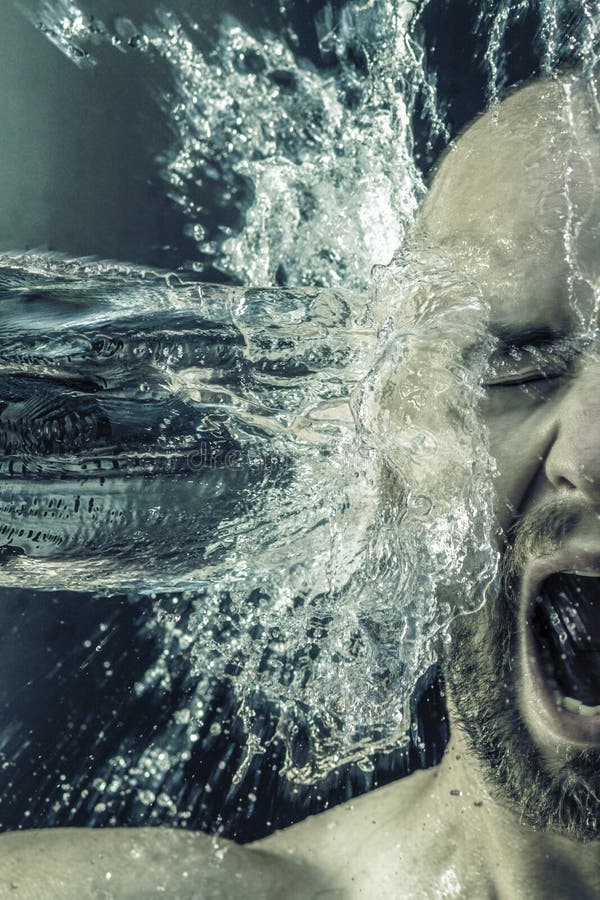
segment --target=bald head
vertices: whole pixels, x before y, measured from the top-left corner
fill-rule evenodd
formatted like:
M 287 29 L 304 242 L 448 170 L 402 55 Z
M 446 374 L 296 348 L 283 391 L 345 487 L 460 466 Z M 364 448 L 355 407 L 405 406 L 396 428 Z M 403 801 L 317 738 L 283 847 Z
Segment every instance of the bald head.
M 445 245 L 465 241 L 489 245 L 498 242 L 528 242 L 537 233 L 556 233 L 556 225 L 575 203 L 579 217 L 586 215 L 593 200 L 599 205 L 600 159 L 600 116 L 595 97 L 595 85 L 574 74 L 533 82 L 511 95 L 493 112 L 488 112 L 473 123 L 447 153 L 438 168 L 418 221 L 418 230 L 436 244 Z
M 574 73 L 530 83 L 502 101 L 498 109 L 477 119 L 446 153 L 434 176 L 432 186 L 419 213 L 414 234 L 417 243 L 443 249 L 470 283 L 476 283 L 498 319 L 515 317 L 514 303 L 518 303 L 520 315 L 536 303 L 539 315 L 571 315 L 564 301 L 569 296 L 573 307 L 592 309 L 590 304 L 600 282 L 600 255 L 597 250 L 600 233 L 600 111 L 596 97 L 596 83 Z

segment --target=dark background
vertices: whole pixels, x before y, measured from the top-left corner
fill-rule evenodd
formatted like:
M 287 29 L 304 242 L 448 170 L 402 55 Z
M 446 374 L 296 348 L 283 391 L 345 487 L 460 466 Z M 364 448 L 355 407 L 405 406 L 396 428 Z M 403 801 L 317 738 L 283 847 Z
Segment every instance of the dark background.
M 138 700 L 133 687 L 157 655 L 157 648 L 143 626 L 153 612 L 147 604 L 73 594 L 47 595 L 3 590 L 0 595 L 0 828 L 42 827 L 50 825 L 179 824 L 222 832 L 243 842 L 419 768 L 438 762 L 448 736 L 441 681 L 432 676 L 415 696 L 413 740 L 403 752 L 375 758 L 372 774 L 349 767 L 310 788 L 295 786 L 276 776 L 282 749 L 275 744 L 267 757 L 258 759 L 241 785 L 231 781 L 245 743 L 227 684 L 218 689 L 191 760 L 164 774 L 162 787 L 177 799 L 177 813 L 137 802 L 134 791 L 120 790 L 114 796 L 95 780 L 117 748 L 130 765 L 192 690 L 184 662 L 173 661 L 172 688 Z M 195 246 L 183 236 L 183 217 L 167 202 L 155 159 L 170 143 L 170 134 L 153 98 L 167 76 L 161 66 L 133 53 L 108 52 L 105 65 L 80 71 L 7 2 L 3 7 L 0 34 L 0 250 L 45 249 L 176 269 L 194 259 Z M 429 74 L 438 81 L 442 108 L 453 136 L 484 107 L 486 78 L 482 61 L 488 24 L 497 4 L 485 2 L 487 14 L 479 24 L 480 4 L 463 0 L 431 0 L 415 25 L 426 48 Z M 299 53 L 321 68 L 335 68 L 340 61 L 319 51 L 314 19 L 323 6 L 322 0 L 298 0 L 283 19 L 276 0 L 170 0 L 169 7 L 214 23 L 224 11 L 232 12 L 251 28 L 267 27 L 284 34 L 296 33 Z M 510 24 L 502 76 L 505 88 L 539 71 L 538 18 L 533 4 Z M 421 102 L 414 111 L 417 159 L 426 175 L 444 146 L 433 135 Z M 117 13 L 142 20 L 148 17 L 148 0 L 99 0 L 82 5 L 107 21 Z M 364 71 L 364 51 L 359 45 L 349 50 L 352 64 Z M 219 736 L 210 731 L 216 721 L 223 727 Z M 266 711 L 262 730 L 273 728 Z M 579 25 L 575 19 L 566 23 L 566 31 Z M 330 3 L 335 16 L 341 3 Z M 83 644 L 92 638 L 93 653 Z M 114 675 L 106 678 L 107 661 Z

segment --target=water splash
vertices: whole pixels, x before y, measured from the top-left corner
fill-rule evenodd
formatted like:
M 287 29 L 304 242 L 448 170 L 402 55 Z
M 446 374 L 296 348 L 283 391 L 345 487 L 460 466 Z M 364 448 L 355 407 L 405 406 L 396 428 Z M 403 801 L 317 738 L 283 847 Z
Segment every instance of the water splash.
M 4 583 L 106 589 L 153 596 L 163 652 L 137 686 L 140 695 L 168 684 L 175 661 L 185 656 L 196 684 L 194 697 L 140 754 L 136 771 L 123 772 L 116 754 L 105 772 L 134 788 L 143 804 L 176 803 L 161 791 L 165 768 L 191 751 L 212 686 L 224 677 L 233 682 L 248 735 L 247 760 L 265 748 L 254 722 L 260 704 L 275 708 L 290 777 L 308 781 L 351 759 L 368 768 L 374 750 L 395 747 L 407 738 L 407 697 L 435 656 L 435 642 L 450 624 L 449 593 L 467 609 L 481 602 L 481 585 L 493 581 L 496 559 L 491 547 L 490 460 L 477 416 L 478 372 L 461 365 L 460 347 L 481 326 L 482 302 L 440 257 L 397 256 L 387 269 L 376 269 L 370 302 L 365 299 L 372 264 L 386 263 L 403 240 L 424 188 L 414 157 L 414 119 L 420 103 L 430 120 L 430 140 L 448 141 L 450 130 L 416 23 L 421 6 L 389 0 L 347 3 L 338 18 L 325 6 L 318 23 L 322 50 L 336 62 L 324 72 L 299 57 L 288 37 L 251 33 L 237 22 L 224 19 L 213 46 L 206 45 L 197 27 L 160 10 L 149 26 L 120 19 L 106 26 L 64 0 L 44 5 L 38 17 L 45 34 L 79 66 L 93 66 L 96 45 L 158 57 L 168 63 L 173 85 L 162 106 L 173 127 L 173 146 L 161 162 L 170 198 L 183 209 L 198 248 L 197 273 L 212 265 L 252 288 L 213 288 L 183 278 L 116 266 L 27 257 L 4 260 L 2 308 L 11 323 L 1 356 L 6 460 L 0 475 Z M 569 53 L 588 61 L 596 54 L 598 14 L 590 3 L 538 2 L 540 65 L 548 72 Z M 523 3 L 481 4 L 479 27 L 485 37 L 488 101 L 496 102 L 506 82 L 506 43 L 509 29 L 527 13 Z M 296 754 L 298 733 L 308 734 L 308 751 Z M 213 201 L 209 216 L 199 200 L 208 187 Z
M 323 289 L 302 290 L 222 288 L 148 272 L 97 270 L 82 282 L 77 264 L 15 257 L 1 269 L 4 339 L 0 354 L 3 456 L 0 471 L 0 531 L 3 585 L 121 593 L 154 598 L 165 653 L 138 687 L 148 691 L 167 678 L 171 659 L 186 655 L 197 678 L 198 703 L 219 680 L 231 679 L 248 724 L 260 703 L 278 711 L 278 734 L 291 749 L 300 729 L 309 735 L 310 749 L 300 764 L 290 751 L 288 773 L 308 780 L 348 757 L 367 765 L 374 746 L 389 747 L 404 739 L 406 708 L 412 686 L 434 660 L 434 641 L 449 619 L 449 605 L 440 600 L 443 584 L 457 586 L 467 608 L 479 604 L 481 583 L 494 575 L 482 498 L 489 476 L 475 417 L 476 384 L 455 359 L 464 324 L 445 287 L 445 312 L 435 311 L 428 327 L 415 330 L 406 292 L 393 269 L 380 278 L 371 310 L 360 296 Z M 431 405 L 431 383 L 419 375 L 423 351 L 431 364 L 433 345 L 438 347 L 433 376 L 463 385 L 457 403 L 474 412 L 465 436 L 444 433 L 444 461 L 453 468 L 452 491 L 430 491 L 417 471 L 441 458 L 433 433 L 404 419 L 386 400 L 392 385 L 411 392 L 412 407 Z M 181 739 L 191 741 L 197 725 L 192 715 Z M 187 613 L 187 628 L 181 628 L 173 608 Z M 432 413 L 443 414 L 443 395 Z M 377 320 L 384 307 L 388 326 Z M 466 305 L 472 321 L 476 304 Z
M 230 17 L 221 21 L 215 46 L 204 47 L 201 24 L 184 21 L 160 8 L 153 24 L 139 26 L 119 18 L 110 29 L 69 0 L 57 4 L 46 2 L 38 16 L 43 31 L 79 66 L 94 65 L 93 47 L 103 40 L 123 51 L 132 49 L 168 63 L 173 88 L 159 100 L 174 135 L 173 145 L 162 161 L 169 196 L 185 213 L 188 234 L 197 242 L 199 259 L 192 264 L 199 272 L 212 265 L 244 284 L 367 287 L 371 265 L 388 262 L 401 242 L 421 190 L 421 180 L 411 152 L 411 114 L 417 94 L 412 81 L 422 84 L 423 55 L 408 26 L 415 7 L 410 3 L 349 3 L 338 25 L 322 35 L 322 49 L 333 52 L 338 62 L 325 72 L 298 56 L 287 39 L 267 32 L 254 36 Z M 371 72 L 366 79 L 348 51 L 358 46 Z M 431 108 L 435 108 L 435 91 L 428 91 Z M 440 116 L 436 125 L 445 130 Z
M 485 38 L 486 45 L 484 59 L 488 76 L 487 93 L 490 105 L 496 106 L 508 84 L 507 64 L 510 56 L 511 38 L 513 31 L 529 17 L 538 23 L 534 35 L 534 46 L 538 59 L 539 70 L 546 75 L 551 75 L 561 64 L 576 65 L 589 72 L 596 66 L 600 37 L 600 20 L 598 4 L 590 0 L 536 0 L 532 3 L 521 0 L 500 0 L 496 3 L 480 5 L 477 28 Z

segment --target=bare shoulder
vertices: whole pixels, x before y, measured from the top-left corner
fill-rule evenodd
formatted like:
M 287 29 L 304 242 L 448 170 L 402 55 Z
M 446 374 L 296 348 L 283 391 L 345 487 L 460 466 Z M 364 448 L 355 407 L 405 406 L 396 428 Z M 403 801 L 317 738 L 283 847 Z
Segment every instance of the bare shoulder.
M 478 795 L 472 795 L 454 764 L 456 752 L 446 754 L 442 764 L 434 768 L 419 771 L 272 835 L 259 844 L 280 858 L 309 860 L 327 881 L 326 897 L 359 900 L 376 896 L 380 900 L 429 900 L 433 897 L 462 896 L 475 898 L 496 896 L 492 885 L 484 877 L 479 851 L 481 834 L 490 830 L 489 813 L 491 806 Z M 455 877 L 455 871 L 466 872 L 460 894 Z
M 432 867 L 440 858 L 439 826 L 441 821 L 432 811 L 437 808 L 430 798 L 437 793 L 438 774 L 435 770 L 420 771 L 307 819 L 298 824 L 274 834 L 258 844 L 281 858 L 310 861 L 327 879 L 327 897 L 360 898 L 373 896 L 373 872 L 377 873 L 377 895 L 380 900 L 422 897 L 423 859 L 428 858 Z
M 383 900 L 422 896 L 415 888 L 422 879 L 423 853 L 433 863 L 446 843 L 438 829 L 446 819 L 438 803 L 437 772 L 421 772 L 292 826 L 252 845 L 241 846 L 196 832 L 163 828 L 52 829 L 0 835 L 0 900 L 92 900 L 146 900 L 155 896 L 184 900 L 311 900 L 372 896 L 373 870 L 378 873 L 378 896 Z
M 437 786 L 438 771 L 430 769 L 415 772 L 408 777 L 379 788 L 306 819 L 298 824 L 276 833 L 252 846 L 266 848 L 280 855 L 287 853 L 289 857 L 302 854 L 311 859 L 330 854 L 341 833 L 349 847 L 354 841 L 362 845 L 370 831 L 379 831 L 393 823 L 394 827 L 401 826 L 406 818 L 406 825 L 414 826 L 415 820 L 420 815 L 426 816 L 429 798 Z M 404 838 L 410 837 L 414 829 L 407 827 Z
M 15 900 L 38 900 L 42 896 L 48 900 L 140 900 L 153 897 L 175 897 L 179 900 L 254 900 L 272 900 L 316 897 L 322 889 L 317 872 L 300 860 L 282 859 L 259 846 L 246 848 L 199 833 L 166 828 L 78 829 L 73 828 L 10 833 L 0 836 L 0 897 Z

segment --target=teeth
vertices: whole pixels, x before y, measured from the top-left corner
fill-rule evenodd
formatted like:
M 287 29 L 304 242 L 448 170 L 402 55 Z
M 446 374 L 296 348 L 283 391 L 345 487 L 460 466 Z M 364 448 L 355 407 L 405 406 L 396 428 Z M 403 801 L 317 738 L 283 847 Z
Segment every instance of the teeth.
M 588 717 L 600 716 L 600 705 L 596 706 L 589 706 L 573 698 L 562 696 L 559 692 L 555 690 L 554 695 L 557 705 L 565 709 L 570 712 L 575 713 L 581 716 Z
M 565 574 L 574 575 L 582 577 L 588 577 L 597 578 L 599 573 L 595 571 L 573 570 L 563 570 Z

